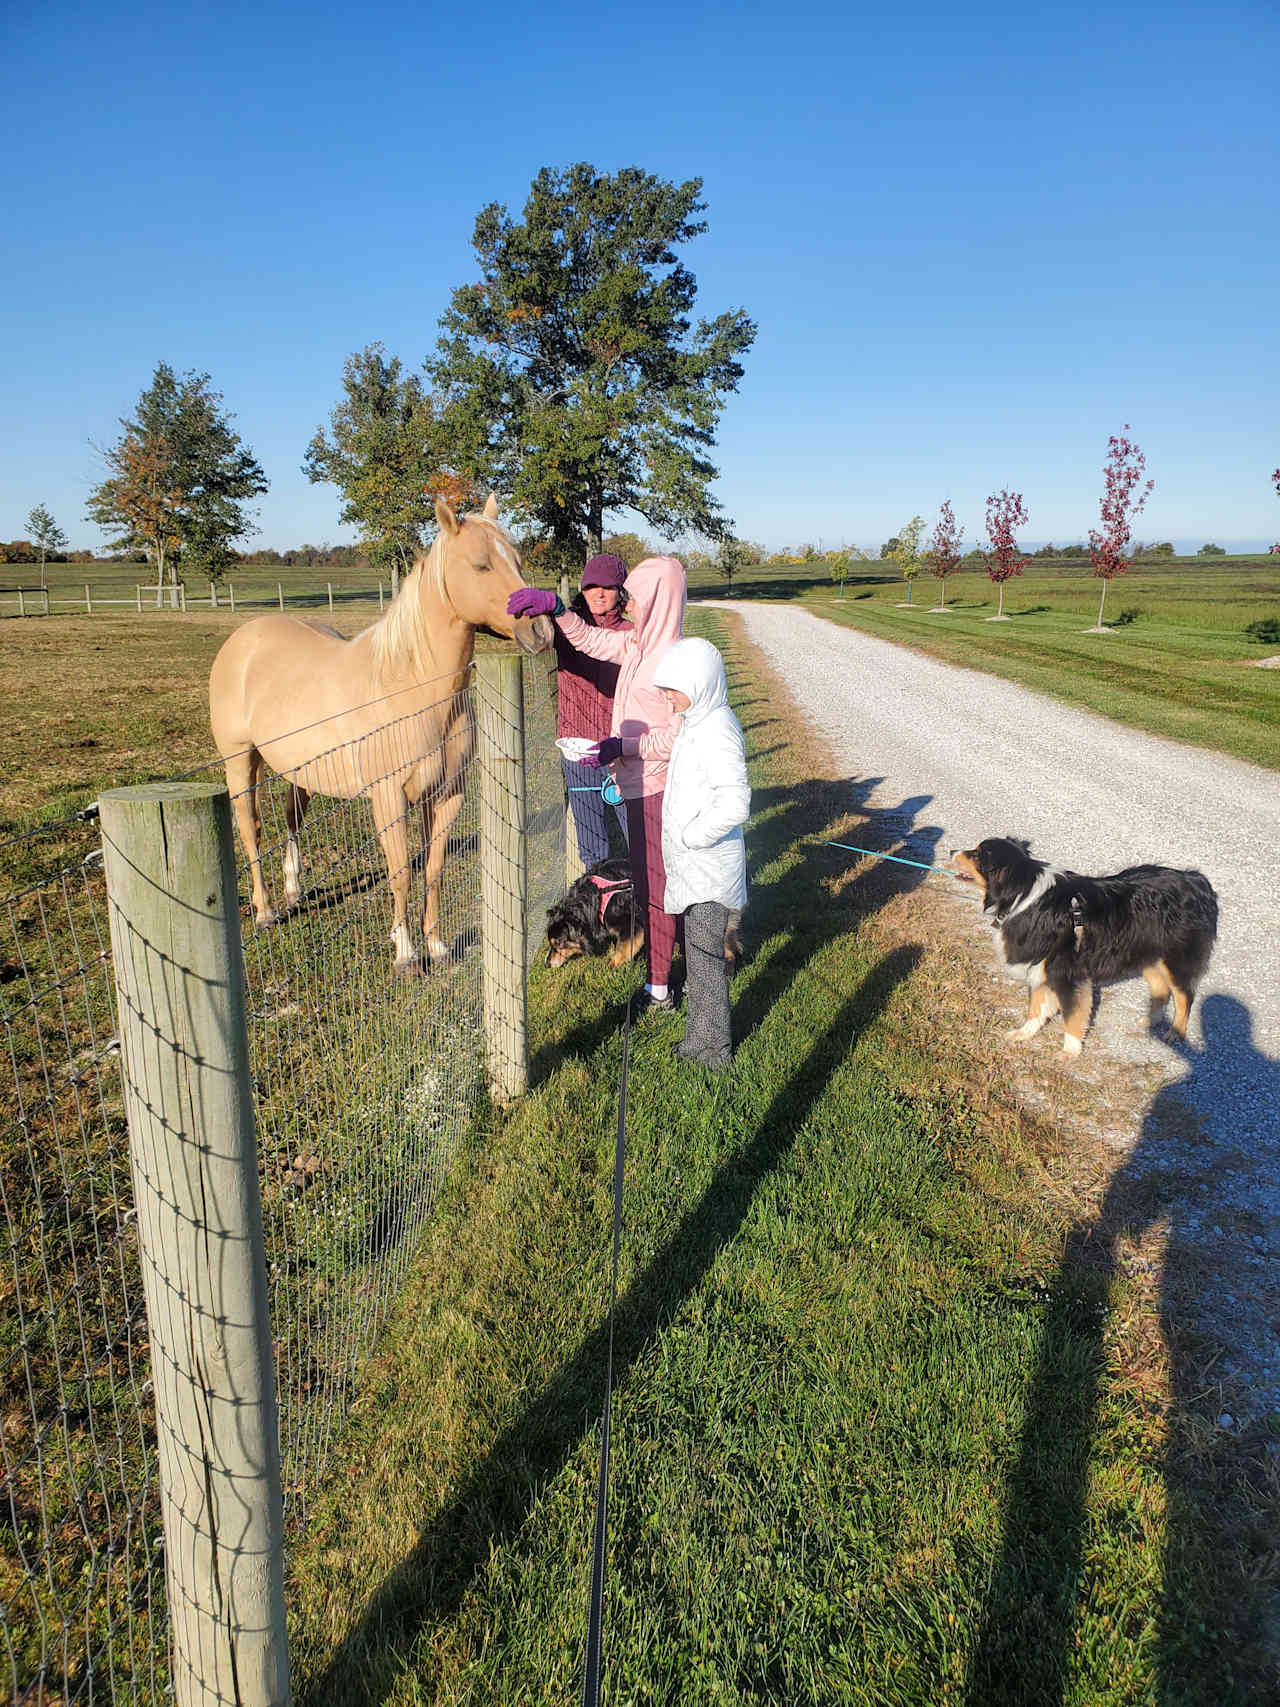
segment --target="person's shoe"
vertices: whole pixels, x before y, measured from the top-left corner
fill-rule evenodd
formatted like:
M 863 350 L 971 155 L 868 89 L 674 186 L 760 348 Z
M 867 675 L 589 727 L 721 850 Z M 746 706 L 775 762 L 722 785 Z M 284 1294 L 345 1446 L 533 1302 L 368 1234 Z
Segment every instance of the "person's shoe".
M 656 997 L 642 986 L 631 998 L 629 1016 L 632 1023 L 651 1012 L 675 1012 L 676 1002 L 670 990 L 662 997 Z

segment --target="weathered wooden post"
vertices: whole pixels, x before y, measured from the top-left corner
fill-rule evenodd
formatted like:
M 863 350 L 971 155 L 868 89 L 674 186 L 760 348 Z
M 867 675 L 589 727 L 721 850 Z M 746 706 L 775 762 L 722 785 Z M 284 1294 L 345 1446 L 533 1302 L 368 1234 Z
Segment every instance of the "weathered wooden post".
M 328 581 L 327 585 L 328 603 L 329 612 L 332 616 L 334 607 L 333 596 L 333 590 L 332 583 Z
M 181 582 L 178 588 L 178 602 L 179 608 L 184 614 L 186 611 L 186 593 L 185 582 Z
M 138 614 L 142 614 L 142 584 L 136 584 L 137 604 L 137 610 Z
M 92 614 L 92 603 L 91 598 L 90 585 L 86 583 L 84 587 L 85 594 L 86 614 Z
M 44 614 L 47 618 L 50 614 L 50 602 L 48 589 L 46 587 L 42 589 L 43 597 Z
M 209 596 L 210 608 L 214 609 L 218 608 L 218 599 L 216 582 L 211 578 L 209 582 Z
M 285 1707 L 291 1695 L 284 1615 L 281 1473 L 230 804 L 220 783 L 155 783 L 106 791 L 100 809 L 140 1259 L 149 1326 L 177 1707 L 209 1707 L 234 1701 L 246 1707 Z
M 379 578 L 378 585 L 378 602 L 380 615 L 383 611 L 384 605 L 384 599 L 383 584 Z
M 20 586 L 17 590 L 19 603 L 19 613 L 21 617 L 25 617 L 26 613 L 24 588 L 23 590 Z
M 521 657 L 517 651 L 480 653 L 475 660 L 478 755 L 481 777 L 480 857 L 481 865 L 481 923 L 483 954 L 483 1005 L 487 1069 L 492 1095 L 503 1105 L 523 1094 L 528 1084 L 527 1002 L 526 990 L 527 865 L 524 714 Z
M 229 580 L 228 585 L 230 608 L 233 614 L 236 608 L 235 603 L 234 583 Z
M 282 584 L 278 582 L 277 587 L 279 608 L 282 612 L 285 608 L 285 604 Z

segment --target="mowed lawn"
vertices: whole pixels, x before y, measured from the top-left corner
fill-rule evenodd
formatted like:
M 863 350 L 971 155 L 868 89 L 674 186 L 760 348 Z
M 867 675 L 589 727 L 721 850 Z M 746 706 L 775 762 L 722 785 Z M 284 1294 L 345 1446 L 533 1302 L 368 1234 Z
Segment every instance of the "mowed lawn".
M 1069 1191 L 1078 1093 L 1064 1084 L 1031 1116 L 979 1017 L 983 985 L 906 869 L 848 862 L 812 840 L 855 828 L 849 784 L 826 780 L 769 678 L 720 617 L 695 612 L 694 626 L 728 646 L 733 693 L 753 752 L 751 958 L 734 985 L 740 1056 L 732 1078 L 718 1081 L 671 1058 L 681 1020 L 657 1016 L 635 1035 L 617 1372 L 606 1679 L 613 1702 L 1202 1703 L 1267 1701 L 1274 1668 L 1276 1470 L 1265 1441 L 1217 1436 L 1214 1391 L 1174 1404 L 1155 1295 L 1123 1263 L 1124 1229 L 1082 1230 Z M 579 1685 L 598 1442 L 620 1009 L 633 978 L 595 964 L 533 976 L 534 1089 L 518 1108 L 482 1118 L 456 1170 L 308 1525 L 292 1547 L 290 1593 L 296 1692 L 304 1703 L 534 1702 L 572 1699 Z M 170 773 L 208 757 L 202 694 L 208 663 L 230 621 L 211 614 L 136 622 L 77 618 L 23 628 L 5 663 L 25 691 L 26 741 L 7 731 L 4 763 L 23 747 L 34 759 L 20 792 L 46 813 L 117 780 Z
M 741 582 L 744 595 L 794 599 L 823 617 L 911 647 L 948 662 L 992 673 L 1080 707 L 1162 736 L 1208 747 L 1268 767 L 1280 766 L 1280 669 L 1256 667 L 1260 660 L 1280 655 L 1280 642 L 1260 645 L 1245 634 L 1247 624 L 1270 617 L 1280 620 L 1280 561 L 1257 560 L 1221 570 L 1178 564 L 1156 572 L 1141 567 L 1113 581 L 1107 594 L 1105 621 L 1116 626 L 1109 635 L 1082 632 L 1095 622 L 1101 584 L 1084 568 L 1044 570 L 1033 566 L 1005 586 L 1004 609 L 1011 621 L 992 623 L 999 593 L 982 571 L 966 570 L 947 579 L 947 615 L 934 613 L 939 583 L 924 574 L 917 578 L 908 608 L 904 581 L 887 579 L 880 565 L 860 565 L 843 592 L 799 565 L 785 574 L 761 569 Z M 703 591 L 723 597 L 724 583 Z

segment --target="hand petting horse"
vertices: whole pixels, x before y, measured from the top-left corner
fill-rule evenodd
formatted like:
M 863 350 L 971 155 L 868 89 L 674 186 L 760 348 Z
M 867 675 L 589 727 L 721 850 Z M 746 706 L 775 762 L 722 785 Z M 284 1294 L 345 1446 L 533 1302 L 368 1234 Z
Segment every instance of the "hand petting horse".
M 499 523 L 492 492 L 481 513 L 459 518 L 442 498 L 434 506 L 440 534 L 408 575 L 385 617 L 349 640 L 325 625 L 281 613 L 247 621 L 228 638 L 215 658 L 210 677 L 210 716 L 250 871 L 255 922 L 262 927 L 275 921 L 261 866 L 257 788 L 266 766 L 290 782 L 286 807 L 288 837 L 283 863 L 286 907 L 300 901 L 301 853 L 297 834 L 311 793 L 344 799 L 368 796 L 393 898 L 392 942 L 397 970 L 422 970 L 407 918 L 410 867 L 405 819 L 411 806 L 421 812 L 426 850 L 423 934 L 430 959 L 446 959 L 450 951 L 438 932 L 439 888 L 449 830 L 460 807 L 473 735 L 467 680 L 477 626 L 514 638 L 527 653 L 543 652 L 552 642 L 552 624 L 545 618 L 511 620 L 506 611 L 508 596 L 525 584 L 514 540 Z

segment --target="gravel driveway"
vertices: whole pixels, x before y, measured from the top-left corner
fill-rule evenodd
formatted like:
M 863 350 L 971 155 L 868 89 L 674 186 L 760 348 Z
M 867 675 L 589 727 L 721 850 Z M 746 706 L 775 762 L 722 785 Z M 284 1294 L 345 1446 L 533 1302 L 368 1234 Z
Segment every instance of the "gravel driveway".
M 1025 835 L 1038 856 L 1092 875 L 1147 861 L 1203 869 L 1219 893 L 1221 916 L 1217 949 L 1196 1003 L 1185 1048 L 1147 1035 L 1147 990 L 1141 978 L 1103 991 L 1085 1047 L 1157 1072 L 1163 1084 L 1116 1158 L 1129 1186 L 1145 1183 L 1150 1222 L 1168 1227 L 1165 1263 L 1212 1280 L 1195 1323 L 1226 1349 L 1225 1369 L 1244 1415 L 1280 1408 L 1280 773 L 1134 731 L 985 674 L 942 663 L 785 606 L 717 601 L 715 608 L 731 609 L 789 686 L 795 701 L 829 743 L 844 776 L 878 780 L 868 803 L 890 809 L 913 802 L 912 822 L 899 824 L 900 852 L 969 846 L 986 835 Z M 1006 980 L 975 897 L 957 885 L 957 918 L 977 954 L 990 956 L 992 976 Z M 1032 1043 L 1009 1048 L 1052 1053 L 1062 1046 L 1057 1022 Z

